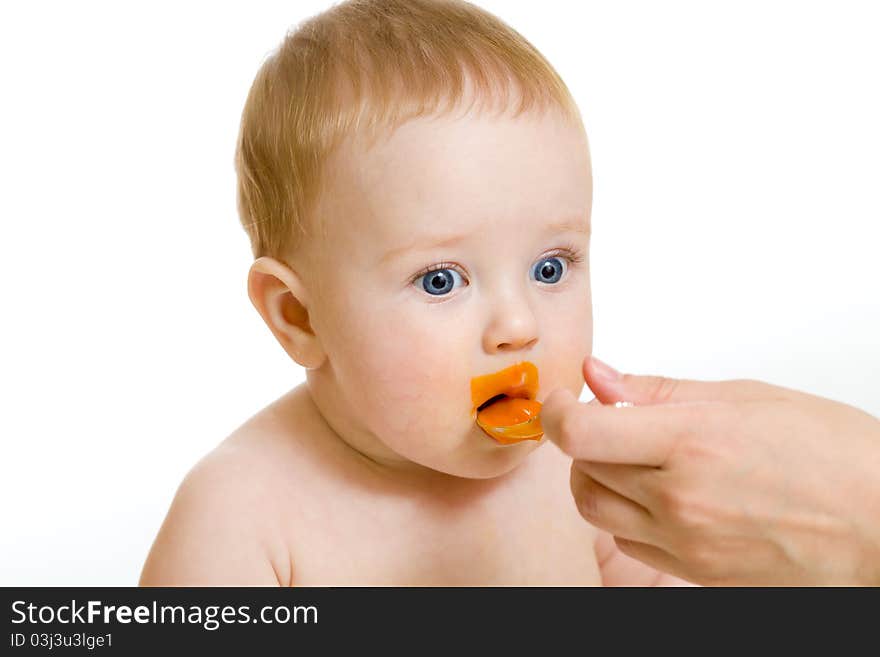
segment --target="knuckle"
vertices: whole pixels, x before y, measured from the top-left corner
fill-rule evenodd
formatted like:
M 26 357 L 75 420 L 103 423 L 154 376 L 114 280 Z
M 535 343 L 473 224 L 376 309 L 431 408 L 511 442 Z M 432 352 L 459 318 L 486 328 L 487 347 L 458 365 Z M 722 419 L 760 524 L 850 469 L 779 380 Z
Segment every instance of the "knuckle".
M 615 536 L 614 539 L 616 545 L 619 551 L 628 556 L 635 557 L 635 551 L 634 546 L 632 542 L 622 538 Z
M 657 490 L 655 494 L 655 498 L 657 503 L 658 509 L 666 519 L 673 520 L 677 518 L 681 504 L 681 499 L 678 490 L 674 487 L 667 485 Z
M 575 447 L 580 436 L 581 430 L 581 423 L 577 413 L 569 412 L 564 415 L 558 426 L 558 441 L 560 446 L 565 452 L 570 453 Z
M 585 519 L 594 520 L 599 517 L 599 508 L 596 496 L 591 494 L 585 494 L 583 493 L 579 496 L 577 504 L 579 512 Z
M 692 539 L 685 544 L 680 553 L 680 557 L 703 582 L 707 584 L 722 576 L 717 567 L 719 561 L 719 557 L 716 552 L 707 542 L 702 540 Z
M 694 498 L 686 494 L 677 494 L 668 498 L 670 519 L 674 526 L 676 554 L 681 561 L 686 564 L 688 570 L 701 584 L 710 586 L 723 583 L 726 577 L 725 564 L 733 556 L 725 553 L 713 538 L 711 518 L 706 507 L 696 502 Z
M 578 511 L 585 519 L 594 519 L 598 516 L 599 508 L 595 487 L 589 477 L 582 475 L 575 480 L 573 476 L 573 491 Z
M 709 525 L 710 521 L 705 509 L 702 505 L 696 502 L 692 498 L 684 497 L 679 500 L 677 510 L 677 519 L 680 526 L 686 530 L 693 531 L 699 531 L 704 529 Z
M 675 450 L 676 456 L 703 464 L 711 463 L 723 459 L 728 450 L 727 443 L 731 435 L 735 435 L 740 422 L 736 414 L 736 409 L 724 404 L 705 404 L 688 409 L 689 421 L 682 423 L 675 436 Z
M 573 461 L 570 470 L 570 479 L 569 484 L 572 495 L 576 498 L 584 484 L 587 475 L 578 469 L 576 462 Z
M 649 396 L 652 401 L 659 403 L 667 402 L 673 398 L 677 391 L 679 384 L 678 380 L 666 377 L 652 377 L 649 386 Z
M 679 441 L 679 455 L 698 467 L 709 467 L 709 464 L 717 461 L 719 457 L 723 457 L 725 450 L 723 437 L 706 433 L 690 436 Z
M 689 491 L 679 487 L 667 489 L 661 492 L 659 496 L 661 507 L 666 517 L 679 528 L 691 532 L 702 530 L 710 524 L 710 515 L 705 505 L 699 501 L 698 497 Z

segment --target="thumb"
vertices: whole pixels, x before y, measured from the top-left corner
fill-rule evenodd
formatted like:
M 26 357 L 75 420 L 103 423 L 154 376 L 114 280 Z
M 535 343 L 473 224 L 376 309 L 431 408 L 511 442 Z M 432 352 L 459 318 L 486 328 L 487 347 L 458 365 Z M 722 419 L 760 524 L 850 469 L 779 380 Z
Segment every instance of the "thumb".
M 583 375 L 586 382 L 598 400 L 604 404 L 612 404 L 616 402 L 630 402 L 636 406 L 643 405 L 705 401 L 728 401 L 754 399 L 780 396 L 782 389 L 759 381 L 749 380 L 703 381 L 680 379 L 658 376 L 622 374 L 594 356 L 588 356 L 583 362 Z

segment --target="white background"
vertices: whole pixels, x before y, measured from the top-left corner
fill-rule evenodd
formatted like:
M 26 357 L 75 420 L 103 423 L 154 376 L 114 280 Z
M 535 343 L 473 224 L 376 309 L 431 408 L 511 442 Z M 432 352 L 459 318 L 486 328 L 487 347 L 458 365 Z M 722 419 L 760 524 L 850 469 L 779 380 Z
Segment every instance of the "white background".
M 303 379 L 251 306 L 245 291 L 250 250 L 236 216 L 233 153 L 242 104 L 258 67 L 291 26 L 330 6 L 328 1 L 271 3 L 6 3 L 0 11 L 0 200 L 0 278 L 5 309 L 0 349 L 0 585 L 132 585 L 179 482 L 193 463 L 256 411 Z M 880 314 L 878 288 L 880 140 L 877 70 L 880 25 L 868 2 L 598 2 L 481 0 L 477 1 L 530 39 L 560 71 L 582 108 L 591 141 L 595 186 L 592 255 L 596 354 L 621 370 L 701 379 L 756 378 L 842 400 L 880 416 Z

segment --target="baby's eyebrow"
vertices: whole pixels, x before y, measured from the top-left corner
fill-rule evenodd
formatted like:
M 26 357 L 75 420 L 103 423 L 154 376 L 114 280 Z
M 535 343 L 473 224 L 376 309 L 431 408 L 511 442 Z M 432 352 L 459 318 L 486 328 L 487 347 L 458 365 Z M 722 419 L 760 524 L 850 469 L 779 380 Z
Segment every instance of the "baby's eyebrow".
M 427 238 L 421 238 L 408 245 L 388 250 L 380 259 L 379 263 L 384 263 L 406 252 L 421 250 L 437 247 L 446 247 L 456 245 L 470 238 L 472 234 L 445 236 Z M 590 223 L 584 220 L 585 212 L 577 217 L 555 221 L 547 225 L 544 232 L 550 234 L 573 232 L 589 235 L 591 231 Z
M 453 236 L 430 238 L 421 238 L 408 245 L 392 249 L 386 252 L 380 259 L 380 263 L 385 263 L 395 258 L 404 253 L 419 250 L 425 250 L 431 248 L 440 246 L 444 247 L 456 245 L 468 239 L 471 235 L 455 235 Z

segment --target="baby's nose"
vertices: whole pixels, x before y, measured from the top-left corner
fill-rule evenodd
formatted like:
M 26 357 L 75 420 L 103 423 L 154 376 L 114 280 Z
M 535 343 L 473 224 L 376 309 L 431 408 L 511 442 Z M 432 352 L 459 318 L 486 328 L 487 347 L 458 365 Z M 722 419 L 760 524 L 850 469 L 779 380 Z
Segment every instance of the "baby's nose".
M 538 342 L 538 324 L 535 316 L 528 304 L 523 301 L 517 301 L 499 305 L 491 316 L 490 321 L 484 334 L 484 348 L 487 353 L 507 352 L 531 349 Z

